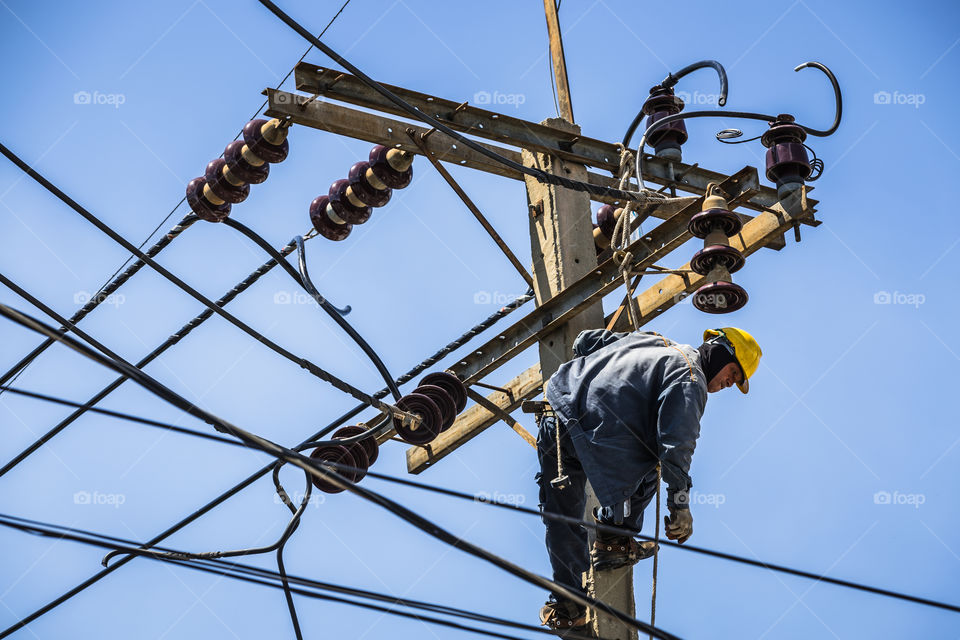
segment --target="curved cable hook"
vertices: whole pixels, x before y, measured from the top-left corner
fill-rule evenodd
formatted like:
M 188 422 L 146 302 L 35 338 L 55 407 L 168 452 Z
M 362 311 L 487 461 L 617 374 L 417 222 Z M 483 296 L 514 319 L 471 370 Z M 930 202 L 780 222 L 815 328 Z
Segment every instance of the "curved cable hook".
M 318 304 L 353 340 L 369 358 L 386 383 L 395 400 L 399 400 L 402 395 L 392 376 L 378 355 L 343 316 L 343 312 L 336 308 L 319 293 L 306 273 L 305 257 L 303 239 L 300 235 L 292 240 L 297 244 L 302 274 L 297 272 L 282 255 L 258 234 L 248 227 L 233 219 L 228 217 L 222 223 L 239 231 L 268 253 L 287 273 L 311 295 Z
M 714 60 L 703 60 L 686 66 L 676 73 L 668 73 L 668 75 L 659 85 L 666 88 L 671 88 L 676 85 L 679 80 L 690 73 L 701 68 L 711 68 L 715 69 L 719 77 L 720 83 L 720 96 L 718 100 L 718 105 L 722 107 L 725 106 L 727 100 L 728 84 L 726 72 L 722 64 Z M 636 130 L 642 121 L 644 116 L 642 108 L 631 123 L 622 141 L 624 147 L 628 146 Z
M 720 95 L 718 99 L 718 106 L 724 107 L 727 101 L 728 85 L 728 81 L 726 72 L 722 64 L 715 60 L 704 60 L 690 64 L 676 73 L 669 73 L 667 77 L 659 84 L 666 88 L 674 87 L 680 79 L 692 72 L 698 69 L 705 68 L 712 68 L 718 73 L 720 84 Z
M 306 481 L 303 498 L 298 506 L 294 506 L 287 493 L 279 482 L 278 476 L 282 461 L 274 465 L 273 477 L 276 490 L 282 501 L 293 515 L 278 540 L 267 546 L 226 551 L 200 552 L 195 553 L 170 551 L 148 547 L 135 549 L 119 548 L 109 552 L 101 559 L 101 563 L 105 568 L 113 558 L 120 555 L 136 555 L 157 558 L 166 558 L 183 560 L 196 559 L 212 559 L 264 554 L 281 548 L 299 527 L 301 518 L 311 499 L 313 485 L 308 472 L 306 476 Z
M 838 129 L 842 116 L 842 96 L 838 81 L 832 71 L 822 63 L 815 61 L 808 61 L 794 68 L 795 73 L 805 68 L 816 68 L 823 72 L 828 78 L 832 86 L 834 92 L 836 109 L 835 116 L 832 126 L 825 130 L 818 130 L 800 125 L 808 134 L 819 137 L 825 137 L 831 135 Z
M 369 345 L 340 314 L 331 314 L 340 326 L 348 333 L 367 355 L 381 374 L 395 400 L 399 400 L 402 395 L 394 379 L 378 355 Z M 308 293 L 322 306 L 328 306 L 335 310 L 324 298 L 316 288 L 309 276 L 306 263 L 305 247 L 303 237 L 298 235 L 293 238 L 297 246 L 299 271 L 301 279 L 301 284 Z

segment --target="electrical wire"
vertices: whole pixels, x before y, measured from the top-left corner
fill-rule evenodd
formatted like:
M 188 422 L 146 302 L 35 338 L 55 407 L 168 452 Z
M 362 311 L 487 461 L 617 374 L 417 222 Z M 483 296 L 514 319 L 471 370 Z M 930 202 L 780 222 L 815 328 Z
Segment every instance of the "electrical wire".
M 121 286 L 146 264 L 139 260 L 127 268 L 134 256 L 130 256 L 121 265 L 106 281 L 83 307 L 70 317 L 70 321 L 75 324 L 80 321 L 112 293 Z M 35 359 L 55 342 L 47 339 L 18 362 L 0 377 L 0 385 L 16 381 Z M 147 253 L 152 258 L 170 243 L 181 231 L 198 219 L 194 214 L 188 214 L 151 248 Z M 140 251 L 149 241 L 167 222 L 186 200 L 184 195 L 163 219 L 137 247 Z M 296 67 L 312 49 L 311 45 L 275 88 L 279 89 L 293 73 Z M 322 37 L 344 10 L 351 0 L 346 0 L 339 10 L 328 23 L 318 37 Z M 265 100 L 249 120 L 256 118 L 269 103 Z M 237 140 L 242 133 L 240 129 L 232 141 Z M 118 279 L 116 275 L 126 268 L 125 272 Z M 0 386 L 0 396 L 5 391 Z
M 132 265 L 118 278 L 114 280 L 112 275 L 108 283 L 100 287 L 97 293 L 72 315 L 69 321 L 73 324 L 78 323 L 97 307 L 144 266 L 144 262 L 139 260 Z M 0 376 L 0 385 L 14 382 L 30 364 L 56 341 L 47 339 L 41 343 L 29 353 Z M 176 225 L 146 252 L 147 256 L 154 257 L 161 251 L 181 233 L 199 219 L 196 215 L 190 214 Z M 61 331 L 66 332 L 66 327 L 61 327 Z M 142 249 L 146 241 L 137 248 Z M 121 268 L 128 263 L 128 259 Z M 4 390 L 0 389 L 0 395 Z
M 389 371 L 377 353 L 346 319 L 343 312 L 334 307 L 317 289 L 309 277 L 306 264 L 304 241 L 302 236 L 297 236 L 290 242 L 296 245 L 299 258 L 299 273 L 261 236 L 245 225 L 231 218 L 226 218 L 222 223 L 240 232 L 256 244 L 281 265 L 291 278 L 307 292 L 318 304 L 362 350 L 383 378 L 395 400 L 399 400 L 402 395 Z
M 785 566 L 705 548 L 663 540 L 659 540 L 659 544 L 682 550 L 718 558 L 834 585 L 901 600 L 960 613 L 960 605 L 956 605 L 841 579 Z M 435 486 L 399 477 L 367 471 L 366 477 L 460 499 L 557 521 L 615 535 L 627 535 L 648 541 L 654 541 L 653 537 L 640 534 L 624 529 L 587 521 L 557 513 L 543 512 L 519 505 L 484 499 L 478 499 L 478 495 Z M 353 472 L 359 469 L 331 461 L 328 465 L 341 471 Z M 318 443 L 307 443 L 299 448 L 307 448 Z
M 681 549 L 810 579 L 934 607 L 960 612 L 960 606 L 931 600 L 804 571 L 704 548 L 661 541 L 661 543 Z M 240 442 L 231 439 L 114 411 L 94 408 L 90 411 L 114 417 L 174 431 L 186 435 L 208 439 L 235 446 L 244 446 Z M 365 470 L 367 477 L 477 503 L 477 496 L 470 494 L 371 471 Z M 586 522 L 558 514 L 537 511 L 516 505 L 487 501 L 481 503 L 564 522 L 568 524 L 579 524 L 589 529 L 597 529 L 613 534 L 623 534 L 621 529 Z M 6 388 L 12 393 L 69 406 L 83 406 L 77 403 L 16 388 Z M 300 450 L 315 447 L 326 442 L 311 440 L 294 448 Z M 342 471 L 359 471 L 363 469 L 331 462 L 330 465 Z M 653 539 L 645 536 L 638 536 L 642 539 Z
M 553 581 L 533 573 L 455 535 L 406 507 L 382 495 L 355 484 L 334 471 L 331 467 L 241 428 L 199 407 L 107 349 L 74 327 L 75 334 L 97 348 L 92 348 L 67 335 L 61 335 L 53 328 L 40 321 L 6 305 L 0 305 L 0 315 L 20 325 L 57 340 L 77 352 L 106 367 L 126 375 L 155 395 L 186 412 L 237 438 L 250 448 L 259 450 L 303 470 L 311 476 L 328 482 L 339 489 L 347 491 L 383 508 L 431 536 L 451 546 L 483 560 L 529 583 L 545 589 L 581 605 L 610 615 L 626 626 L 666 640 L 674 640 L 676 636 L 639 620 L 594 598 L 572 591 Z M 24 297 L 53 319 L 63 324 L 66 320 L 28 293 Z M 24 619 L 0 634 L 0 638 L 25 624 Z
M 86 411 L 148 426 L 155 427 L 170 431 L 232 445 L 240 444 L 234 440 L 220 436 L 190 429 L 176 425 L 121 412 L 94 407 L 87 407 Z M 87 405 L 69 400 L 5 385 L 0 386 L 0 390 L 6 391 L 10 393 L 65 406 L 77 408 L 83 408 Z
M 929 606 L 960 612 L 959 606 L 830 577 L 705 548 L 662 541 L 661 543 L 681 549 L 787 574 Z M 231 439 L 114 411 L 92 408 L 90 411 L 122 419 L 162 428 L 188 435 L 216 441 L 225 444 L 243 447 L 242 443 Z M 477 503 L 477 496 L 466 493 L 366 470 L 366 477 Z M 493 501 L 479 500 L 480 503 L 564 522 L 568 524 L 579 524 L 589 529 L 596 529 L 613 534 L 624 533 L 617 528 L 585 522 L 559 514 L 538 511 L 515 505 Z M 83 406 L 77 403 L 16 388 L 5 389 L 12 393 L 69 406 Z M 299 450 L 314 447 L 321 443 L 315 439 L 295 447 Z M 334 463 L 328 463 L 340 470 L 354 472 L 362 469 Z M 641 534 L 640 539 L 653 540 Z
M 313 375 L 337 389 L 374 408 L 413 423 L 419 423 L 420 417 L 378 400 L 323 369 L 309 360 L 299 357 L 255 330 L 222 308 L 217 306 L 205 296 L 138 249 L 113 229 L 83 207 L 54 185 L 4 145 L 0 142 L 0 152 L 19 168 L 106 235 L 148 264 L 151 268 L 199 302 L 256 340 L 276 353 L 299 365 Z
M 267 9 L 308 42 L 345 68 L 362 82 L 400 108 L 412 118 L 425 123 L 438 130 L 477 152 L 503 165 L 530 176 L 541 182 L 555 185 L 597 196 L 605 196 L 632 201 L 644 201 L 645 197 L 641 193 L 611 188 L 573 180 L 528 167 L 502 156 L 488 148 L 462 135 L 433 117 L 411 105 L 371 78 L 313 35 L 304 27 L 279 8 L 276 4 L 269 0 L 257 0 Z
M 512 301 L 411 369 L 396 381 L 400 386 L 412 379 L 450 353 L 466 343 L 533 298 L 533 291 Z M 195 521 L 270 472 L 274 465 L 272 463 L 261 468 L 156 535 L 145 544 L 152 547 Z M 126 556 L 109 567 L 95 574 L 22 619 L 22 624 L 28 624 L 99 581 L 131 560 L 135 556 Z M 213 315 L 212 311 L 206 309 L 197 316 L 137 365 L 141 368 Z M 221 306 L 228 303 L 276 265 L 276 261 L 270 260 L 242 281 L 217 302 Z M 368 406 L 364 403 L 360 403 L 303 441 L 304 443 L 318 440 L 357 416 Z M 128 378 L 122 376 L 87 402 L 81 410 L 71 415 L 68 419 L 73 421 Z M 34 450 L 57 432 L 56 428 L 35 444 Z M 288 253 L 294 249 L 292 243 L 281 249 L 281 254 Z M 378 391 L 375 396 L 383 398 L 389 391 L 385 388 Z M 0 634 L 0 638 L 5 637 L 13 628 Z M 62 429 L 68 423 L 57 425 Z
M 122 375 L 93 396 L 88 401 L 33 442 L 0 468 L 0 477 L 9 472 L 52 438 L 83 415 L 128 379 Z M 214 315 L 212 310 L 207 308 L 181 327 L 156 348 L 136 363 L 137 368 L 143 368 L 179 342 Z M 276 266 L 277 262 L 271 259 L 250 274 L 214 303 L 219 307 L 224 307 Z M 288 255 L 296 246 L 291 242 L 280 250 L 280 255 Z M 366 408 L 367 404 L 362 404 L 360 408 Z
M 294 576 L 288 576 L 289 582 L 303 587 L 411 608 L 468 620 L 522 630 L 542 635 L 554 635 L 551 631 L 544 628 L 459 608 L 389 595 L 369 590 Z M 138 542 L 76 528 L 53 524 L 0 513 L 0 525 L 29 534 L 75 542 L 101 548 L 122 548 L 126 550 L 136 549 Z M 280 579 L 280 574 L 260 567 L 235 562 L 180 560 L 170 557 L 154 557 L 152 559 L 241 581 L 277 588 L 282 588 L 275 581 Z M 308 597 L 349 604 L 361 604 L 354 601 L 326 597 L 302 588 L 292 587 L 291 592 Z M 404 615 L 427 622 L 444 624 L 444 621 L 407 614 L 391 608 L 376 609 L 393 615 Z M 580 640 L 596 640 L 591 636 L 567 633 L 566 638 Z M 457 627 L 465 630 L 488 635 L 489 633 L 477 628 Z M 496 634 L 496 637 L 513 637 Z

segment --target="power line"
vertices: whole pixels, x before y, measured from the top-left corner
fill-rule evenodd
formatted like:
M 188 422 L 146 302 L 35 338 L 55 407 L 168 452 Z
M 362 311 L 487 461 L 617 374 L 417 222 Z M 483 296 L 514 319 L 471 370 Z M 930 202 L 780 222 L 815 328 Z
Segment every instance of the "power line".
M 128 268 L 126 267 L 135 257 L 130 255 L 121 265 L 98 289 L 88 302 L 69 319 L 74 324 L 79 322 L 109 296 L 127 281 L 144 266 L 143 261 L 138 261 Z M 15 382 L 36 358 L 52 345 L 54 341 L 46 340 L 0 376 L 0 385 Z M 178 234 L 198 218 L 188 215 L 176 225 L 148 251 L 147 255 L 153 257 L 169 244 Z M 147 243 L 167 222 L 186 200 L 184 195 L 163 219 L 137 247 L 140 251 Z M 312 49 L 311 44 L 294 66 L 292 66 L 276 88 L 279 89 L 293 73 L 296 67 Z M 347 0 L 328 23 L 318 37 L 322 37 L 352 0 Z M 251 117 L 251 120 L 261 113 L 269 101 L 265 100 Z M 235 135 L 234 142 L 241 136 L 242 130 Z M 126 268 L 124 274 L 117 278 L 117 274 Z M 5 391 L 0 387 L 0 396 Z
M 503 307 L 397 379 L 397 383 L 402 385 L 500 320 L 533 298 L 531 291 Z M 144 546 L 152 547 L 195 521 L 270 472 L 274 465 L 271 463 L 261 468 L 170 526 L 149 540 Z M 27 624 L 96 583 L 134 558 L 132 554 L 122 558 L 112 565 L 98 572 L 26 617 L 21 622 Z M 321 438 L 355 417 L 368 406 L 361 402 L 325 427 L 304 440 L 301 445 Z M 217 302 L 222 305 L 226 304 L 274 266 L 276 262 L 271 259 Z M 157 356 L 165 346 L 171 346 L 206 319 L 212 316 L 212 311 L 206 309 L 153 352 Z M 87 409 L 125 380 L 126 376 L 121 376 L 113 387 L 108 387 L 83 406 Z M 384 397 L 388 391 L 384 387 L 374 395 Z M 281 252 L 292 252 L 292 245 L 287 245 Z M 84 409 L 73 414 L 71 418 L 81 416 Z
M 393 596 L 388 594 L 296 576 L 288 576 L 289 582 L 303 587 L 412 608 L 488 624 L 503 626 L 540 634 L 552 635 L 551 631 L 544 628 L 460 608 Z M 134 549 L 142 543 L 135 541 L 76 528 L 53 524 L 0 513 L 0 525 L 30 534 L 71 541 L 107 549 L 117 548 Z M 274 581 L 281 579 L 280 573 L 259 567 L 235 562 L 225 562 L 214 560 L 180 560 L 172 558 L 156 557 L 152 559 L 239 580 L 276 588 L 282 587 Z M 292 592 L 308 597 L 326 599 L 315 592 L 291 587 Z M 590 637 L 574 634 L 565 637 L 594 640 Z M 477 633 L 486 634 L 484 630 L 473 628 L 459 627 Z M 434 619 L 414 616 L 426 622 L 444 623 Z M 355 601 L 335 599 L 345 604 L 355 604 Z M 388 613 L 396 613 L 395 609 L 380 609 Z M 254 580 L 250 578 L 261 578 L 264 580 Z M 172 548 L 164 550 L 174 552 Z
M 759 560 L 755 560 L 732 554 L 691 545 L 682 545 L 662 540 L 662 544 L 683 550 L 706 555 L 817 581 L 956 612 L 960 612 L 960 606 L 932 600 L 792 568 Z M 558 514 L 543 512 L 512 504 L 478 499 L 479 496 L 366 470 L 366 477 L 397 484 L 469 501 L 512 510 L 527 514 L 558 520 L 591 528 L 608 529 L 612 532 L 621 533 L 613 527 L 598 527 L 590 523 Z M 244 446 L 240 442 L 219 436 L 106 409 L 91 408 L 90 411 L 108 416 L 157 427 L 196 437 L 207 439 L 235 446 Z M 11 387 L 0 387 L 12 393 L 68 406 L 81 407 L 81 404 L 59 398 Z M 333 463 L 328 463 L 341 470 L 359 472 L 359 468 Z M 648 536 L 638 535 L 643 539 L 653 540 Z
M 97 307 L 142 268 L 145 264 L 141 259 L 131 265 L 118 279 L 109 281 L 77 311 L 69 318 L 72 324 L 78 323 Z M 30 364 L 56 341 L 47 339 L 41 343 L 3 374 L 0 378 L 0 385 L 15 381 Z M 145 253 L 152 258 L 161 251 L 181 233 L 198 220 L 197 216 L 189 215 L 176 225 Z M 62 333 L 67 331 L 66 327 L 61 327 Z M 139 248 L 144 247 L 145 242 Z M 0 394 L 4 393 L 0 388 Z
M 683 550 L 775 571 L 839 586 L 960 613 L 960 606 L 817 574 L 763 561 L 687 544 L 683 545 L 661 540 L 661 544 Z M 513 504 L 483 500 L 474 495 L 367 470 L 366 477 L 482 504 L 508 509 L 526 514 L 558 520 L 591 528 L 610 529 L 610 532 L 619 532 L 616 528 L 599 526 L 560 514 L 538 511 Z M 141 417 L 105 409 L 91 408 L 92 412 L 160 428 L 235 446 L 244 446 L 239 441 Z M 68 406 L 81 407 L 79 403 L 12 387 L 3 387 L 8 392 Z M 329 464 L 347 472 L 360 469 L 334 463 Z M 653 540 L 648 536 L 638 535 L 643 539 Z
M 90 411 L 178 432 L 236 445 L 236 441 L 222 437 L 126 414 L 95 408 L 95 404 L 101 401 L 127 379 L 123 375 L 83 404 L 0 385 L 0 390 L 79 408 L 34 442 L 0 469 L 0 477 L 11 470 L 53 437 L 86 412 Z M 395 380 L 396 385 L 403 385 L 460 347 L 533 298 L 533 294 L 529 292 L 512 301 L 419 363 Z M 136 364 L 137 368 L 143 368 L 181 340 L 213 315 L 211 309 L 206 309 L 175 332 L 155 349 Z M 225 306 L 279 263 L 272 258 L 246 277 L 216 302 L 217 306 Z M 320 438 L 338 428 L 369 405 L 362 403 L 320 432 L 312 439 Z M 289 255 L 297 245 L 292 242 L 279 249 L 280 256 Z M 372 395 L 377 398 L 384 398 L 390 391 L 384 387 Z
M 759 567 L 796 576 L 876 594 L 952 611 L 960 612 L 960 607 L 950 604 L 839 579 L 780 565 L 750 559 L 735 555 L 690 545 L 684 546 L 664 541 L 663 544 L 740 563 Z M 476 496 L 372 472 L 368 472 L 367 476 L 476 502 Z M 510 505 L 499 503 L 489 503 L 533 515 L 544 515 L 537 511 L 516 505 Z M 0 273 L 0 281 L 23 296 L 25 292 Z M 180 428 L 174 430 L 202 437 L 208 435 Z M 90 338 L 84 338 L 102 350 L 107 349 Z M 331 465 L 343 469 L 353 468 L 331 463 Z M 172 426 L 154 422 L 154 426 L 170 427 Z M 221 438 L 214 438 L 234 444 L 238 443 Z M 136 421 L 146 422 L 145 418 Z M 651 538 L 644 536 L 638 536 L 647 539 Z M 575 522 L 581 521 L 570 519 Z
M 77 408 L 83 408 L 87 411 L 94 413 L 179 433 L 211 440 L 226 444 L 235 445 L 240 444 L 234 440 L 219 436 L 202 432 L 176 425 L 121 412 L 94 407 L 88 407 L 84 404 L 57 397 L 4 385 L 0 389 L 10 393 L 65 406 Z
M 212 311 L 275 352 L 300 366 L 316 377 L 326 382 L 335 388 L 383 412 L 406 419 L 412 416 L 394 406 L 386 404 L 323 369 L 309 360 L 299 357 L 257 331 L 222 308 L 134 246 L 122 236 L 40 174 L 22 159 L 1 143 L 0 152 L 18 167 L 81 216 L 121 246 L 141 259 L 158 273 Z
M 242 430 L 198 408 L 116 356 L 77 329 L 76 333 L 105 353 L 106 358 L 66 336 L 57 335 L 54 329 L 46 326 L 6 307 L 0 305 L 0 312 L 7 317 L 36 330 L 51 336 L 106 366 L 125 371 L 144 387 L 192 414 L 243 440 L 247 445 L 277 456 L 279 460 L 296 465 L 311 475 L 323 478 L 342 488 L 384 507 L 433 536 L 467 552 L 487 560 L 499 567 L 530 582 L 544 586 L 543 582 L 549 582 L 450 534 L 424 518 L 381 495 L 354 485 L 341 476 L 290 450 Z M 824 576 L 786 567 L 743 558 L 729 554 L 691 546 L 682 548 L 692 551 L 873 593 L 960 612 L 960 607 Z M 475 501 L 477 497 L 404 480 L 401 483 Z M 639 623 L 618 611 L 608 611 L 631 627 Z M 535 515 L 540 515 L 536 511 L 515 505 L 495 504 Z M 42 309 L 59 322 L 64 322 L 48 309 Z M 590 602 L 604 610 L 603 604 Z M 370 474 L 374 477 L 386 478 L 379 474 Z M 401 479 L 388 478 L 394 482 Z M 669 546 L 680 546 L 665 542 Z
M 128 378 L 121 376 L 97 393 L 81 407 L 49 430 L 0 468 L 0 477 L 7 473 L 34 452 L 81 416 L 122 384 Z M 137 367 L 143 368 L 160 356 L 167 350 L 178 343 L 196 328 L 213 316 L 213 311 L 207 308 L 184 325 L 148 354 L 137 362 Z M 222 307 L 228 304 L 241 293 L 246 290 L 277 264 L 272 258 L 236 285 L 216 302 L 217 306 Z M 280 250 L 281 254 L 286 255 L 293 251 L 294 246 L 291 242 Z
M 251 448 L 265 452 L 281 461 L 298 467 L 310 476 L 330 483 L 339 489 L 347 491 L 381 507 L 442 542 L 481 559 L 529 583 L 553 592 L 576 603 L 610 615 L 626 626 L 665 640 L 674 640 L 676 636 L 639 620 L 596 599 L 570 590 L 560 584 L 531 572 L 453 534 L 433 522 L 387 497 L 353 483 L 324 464 L 239 427 L 197 406 L 125 360 L 117 356 L 74 326 L 74 333 L 98 349 L 91 348 L 68 336 L 59 334 L 54 328 L 6 305 L 0 305 L 0 314 L 16 323 L 54 339 L 98 363 L 126 375 L 152 393 L 192 415 L 237 438 Z M 28 293 L 22 292 L 24 297 L 50 317 L 63 324 L 66 320 Z M 27 617 L 0 634 L 0 639 L 29 622 Z
M 682 550 L 718 558 L 834 585 L 960 613 L 960 606 L 948 603 L 902 593 L 776 564 L 697 546 L 663 540 L 659 540 L 659 544 Z M 484 499 L 480 496 L 418 482 L 404 478 L 367 471 L 366 477 L 410 487 L 455 498 L 567 523 L 579 525 L 585 528 L 617 534 L 634 536 L 644 540 L 654 541 L 653 537 L 635 533 L 618 528 L 593 523 L 556 513 L 544 512 L 519 505 Z M 354 467 L 332 462 L 329 465 L 342 471 L 354 471 Z
M 421 121 L 442 132 L 481 154 L 503 165 L 535 178 L 541 182 L 560 186 L 598 196 L 607 196 L 636 202 L 644 197 L 640 193 L 611 188 L 573 180 L 531 168 L 504 157 L 482 145 L 462 135 L 433 117 L 411 105 L 371 78 L 313 35 L 304 27 L 285 13 L 274 3 L 269 0 L 258 0 L 261 4 L 308 42 L 348 70 L 367 86 L 376 91 L 403 110 L 412 118 Z
M 328 315 L 334 320 L 363 351 L 383 378 L 395 400 L 400 400 L 402 395 L 392 376 L 380 357 L 367 342 L 344 317 L 345 316 L 320 294 L 309 277 L 306 264 L 304 241 L 302 236 L 297 236 L 290 242 L 296 245 L 298 252 L 300 269 L 299 273 L 261 236 L 245 225 L 227 217 L 222 223 L 240 232 L 256 244 L 281 265 L 291 278 L 307 292 Z

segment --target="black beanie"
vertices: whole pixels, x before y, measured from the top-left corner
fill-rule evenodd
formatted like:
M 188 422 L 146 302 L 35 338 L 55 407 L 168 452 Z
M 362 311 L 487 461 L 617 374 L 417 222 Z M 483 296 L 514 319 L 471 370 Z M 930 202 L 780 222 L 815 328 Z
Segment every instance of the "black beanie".
M 705 342 L 698 348 L 701 358 L 701 365 L 705 375 L 707 384 L 727 365 L 732 362 L 737 362 L 736 358 L 726 346 L 717 342 Z

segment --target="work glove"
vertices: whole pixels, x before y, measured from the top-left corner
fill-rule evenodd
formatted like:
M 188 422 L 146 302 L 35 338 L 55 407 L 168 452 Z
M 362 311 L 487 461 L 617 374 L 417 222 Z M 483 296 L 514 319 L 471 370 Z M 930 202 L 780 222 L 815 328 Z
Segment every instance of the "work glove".
M 676 540 L 679 544 L 683 544 L 692 535 L 693 529 L 693 520 L 689 508 L 670 508 L 670 517 L 664 517 L 665 531 L 667 538 L 671 540 Z

